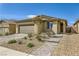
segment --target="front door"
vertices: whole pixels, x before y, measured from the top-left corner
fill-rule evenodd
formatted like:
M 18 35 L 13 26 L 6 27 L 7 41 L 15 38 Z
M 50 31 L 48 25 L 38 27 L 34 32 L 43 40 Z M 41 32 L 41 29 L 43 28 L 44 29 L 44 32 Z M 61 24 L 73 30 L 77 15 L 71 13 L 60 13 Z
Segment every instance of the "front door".
M 60 33 L 63 33 L 63 23 L 60 23 Z

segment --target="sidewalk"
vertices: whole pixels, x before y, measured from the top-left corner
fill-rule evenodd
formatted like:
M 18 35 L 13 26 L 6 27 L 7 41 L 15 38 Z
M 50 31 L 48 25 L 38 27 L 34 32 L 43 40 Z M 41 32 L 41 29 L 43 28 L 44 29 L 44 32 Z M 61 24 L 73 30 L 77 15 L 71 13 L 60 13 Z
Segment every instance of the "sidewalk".
M 0 56 L 34 56 L 32 55 L 31 55 L 21 52 L 14 50 L 8 48 L 2 47 L 0 45 Z

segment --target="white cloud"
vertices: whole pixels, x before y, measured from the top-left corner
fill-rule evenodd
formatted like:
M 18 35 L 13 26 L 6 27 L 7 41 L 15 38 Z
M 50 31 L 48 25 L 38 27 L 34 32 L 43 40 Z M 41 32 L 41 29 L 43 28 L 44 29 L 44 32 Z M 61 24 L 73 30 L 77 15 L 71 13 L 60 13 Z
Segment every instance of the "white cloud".
M 31 18 L 36 17 L 36 15 L 27 15 L 27 18 Z

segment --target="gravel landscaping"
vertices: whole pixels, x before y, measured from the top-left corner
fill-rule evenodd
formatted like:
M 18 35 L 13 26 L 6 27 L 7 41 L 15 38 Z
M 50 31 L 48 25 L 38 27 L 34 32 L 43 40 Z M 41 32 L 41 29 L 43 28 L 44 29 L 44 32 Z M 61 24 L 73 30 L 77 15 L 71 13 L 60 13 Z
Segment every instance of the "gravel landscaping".
M 0 45 L 1 46 L 13 49 L 19 51 L 24 52 L 30 54 L 31 54 L 32 51 L 38 48 L 42 45 L 44 44 L 44 42 L 40 42 L 36 39 L 31 39 L 33 40 L 27 39 L 20 39 L 15 41 L 17 41 L 17 42 L 10 44 L 12 43 L 8 44 L 8 42 L 2 42 Z M 30 43 L 31 43 L 35 46 L 31 47 L 26 46 Z M 21 43 L 20 44 L 20 42 L 21 42 Z
M 52 51 L 52 55 L 59 56 L 79 56 L 79 34 L 73 34 L 71 35 L 65 35 L 60 42 L 56 48 Z
M 35 37 L 34 35 L 32 38 L 30 34 L 30 37 L 27 36 L 16 39 L 13 37 L 13 40 L 11 37 L 11 39 L 7 37 L 7 39 L 5 39 L 5 40 L 0 42 L 0 46 L 1 46 L 12 49 L 17 51 L 24 52 L 24 53 L 38 56 L 51 56 L 51 52 L 53 48 L 53 51 L 58 45 L 58 44 L 60 41 L 62 37 L 62 35 L 54 35 L 53 37 L 47 38 L 44 39 L 43 37 L 41 41 L 41 38 L 39 36 Z M 10 36 L 9 35 L 9 37 L 10 37 Z

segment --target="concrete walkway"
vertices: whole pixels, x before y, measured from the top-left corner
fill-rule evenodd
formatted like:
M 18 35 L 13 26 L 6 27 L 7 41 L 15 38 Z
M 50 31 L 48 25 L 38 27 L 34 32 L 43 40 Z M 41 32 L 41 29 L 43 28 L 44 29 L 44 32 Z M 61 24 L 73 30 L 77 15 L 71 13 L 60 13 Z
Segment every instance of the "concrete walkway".
M 57 48 L 58 42 L 62 39 L 60 38 L 51 38 L 47 40 L 45 44 L 36 50 L 31 53 L 32 55 L 41 56 L 51 56 L 51 51 L 55 49 L 56 46 Z
M 0 45 L 0 56 L 34 56 L 32 55 L 31 55 L 21 52 L 14 50 L 8 48 L 2 47 Z

